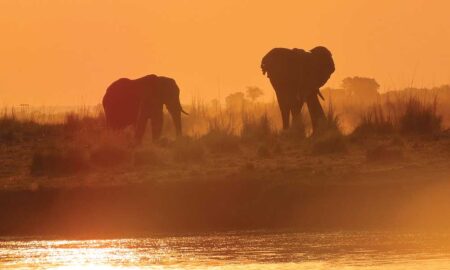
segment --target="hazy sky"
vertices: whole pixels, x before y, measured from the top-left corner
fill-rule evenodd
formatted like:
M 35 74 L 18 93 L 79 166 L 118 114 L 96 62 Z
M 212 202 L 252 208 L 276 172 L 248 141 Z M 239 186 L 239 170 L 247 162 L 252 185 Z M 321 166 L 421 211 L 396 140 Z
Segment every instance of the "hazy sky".
M 384 90 L 409 86 L 435 86 L 450 82 L 450 1 L 401 0 L 370 1 L 356 0 L 310 1 L 180 0 L 142 1 L 120 0 L 0 0 L 0 105 L 24 103 L 47 105 L 74 105 L 99 103 L 106 88 L 111 82 L 121 77 L 135 78 L 152 73 L 174 77 L 181 88 L 183 101 L 188 102 L 195 95 L 207 100 L 252 86 L 264 88 L 267 97 L 272 97 L 273 91 L 267 78 L 262 75 L 259 67 L 262 56 L 274 47 L 295 47 L 309 49 L 317 45 L 327 46 L 333 53 L 337 69 L 328 85 L 338 87 L 343 77 L 356 75 L 376 78 Z

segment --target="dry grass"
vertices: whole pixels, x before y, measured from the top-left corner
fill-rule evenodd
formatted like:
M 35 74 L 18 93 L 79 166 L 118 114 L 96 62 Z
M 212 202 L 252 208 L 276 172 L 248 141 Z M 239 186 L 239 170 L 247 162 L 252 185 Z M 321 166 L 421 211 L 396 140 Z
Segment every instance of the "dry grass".
M 119 145 L 111 144 L 102 144 L 99 146 L 94 148 L 90 153 L 90 159 L 91 163 L 97 166 L 102 167 L 113 167 L 125 162 L 129 157 L 129 151 L 123 147 Z
M 434 134 L 440 132 L 442 128 L 442 116 L 437 113 L 437 102 L 435 98 L 432 103 L 427 103 L 424 101 L 417 98 L 411 98 L 407 101 L 404 112 L 401 116 L 399 120 L 399 129 L 401 133 L 408 134 Z
M 305 109 L 289 130 L 281 132 L 281 117 L 276 103 L 249 103 L 239 108 L 224 108 L 218 103 L 209 104 L 195 99 L 190 106 L 185 106 L 191 115 L 183 118 L 184 137 L 175 141 L 171 118 L 165 115 L 164 138 L 155 146 L 149 142 L 149 131 L 146 135 L 144 146 L 137 148 L 133 148 L 133 133 L 131 129 L 115 133 L 106 130 L 103 112 L 97 108 L 84 108 L 55 116 L 43 113 L 39 114 L 34 110 L 23 111 L 5 110 L 0 117 L 0 145 L 28 145 L 31 149 L 29 169 L 32 175 L 64 175 L 123 166 L 160 166 L 172 162 L 200 162 L 219 155 L 236 155 L 243 156 L 249 153 L 259 158 L 275 158 L 283 154 L 284 149 L 308 147 L 313 154 L 320 155 L 345 153 L 353 140 L 349 140 L 346 131 L 353 130 L 350 138 L 365 138 L 375 136 L 431 135 L 439 134 L 450 111 L 442 111 L 442 102 L 420 96 L 415 97 L 386 95 L 370 105 L 364 105 L 344 99 L 332 101 L 331 97 L 324 106 L 327 112 L 327 120 L 320 135 L 308 139 L 311 128 Z M 384 153 L 370 150 L 367 155 L 370 161 Z
M 399 99 L 394 102 L 389 100 L 383 104 L 377 104 L 370 107 L 363 113 L 360 121 L 353 132 L 354 136 L 389 135 L 396 133 L 400 133 L 406 135 L 431 135 L 436 134 L 442 131 L 442 121 L 443 117 L 437 111 L 437 100 L 427 101 L 418 97 L 410 97 L 406 99 Z
M 332 104 L 329 104 L 327 112 L 327 117 L 326 121 L 320 128 L 319 132 L 314 135 L 311 139 L 312 143 L 312 153 L 320 155 L 327 154 L 344 153 L 347 149 L 347 142 L 345 137 L 340 129 L 340 121 L 338 116 L 334 110 Z
M 240 135 L 244 142 L 261 141 L 267 140 L 274 137 L 276 135 L 272 126 L 271 121 L 267 115 L 268 114 L 264 114 L 256 119 L 249 115 L 244 115 L 242 121 L 242 127 Z
M 376 104 L 368 108 L 367 112 L 362 114 L 360 122 L 353 132 L 353 135 L 359 136 L 392 134 L 394 132 L 395 128 L 394 129 L 395 124 L 393 120 L 389 115 L 387 117 L 385 114 L 383 108 L 380 104 Z
M 76 148 L 70 147 L 63 148 L 59 148 L 40 150 L 34 153 L 32 159 L 30 170 L 31 175 L 36 176 L 46 175 L 49 176 L 58 176 L 75 174 L 88 171 L 90 168 L 89 158 L 86 152 Z
M 182 162 L 196 162 L 203 161 L 205 156 L 205 150 L 203 145 L 197 140 L 188 137 L 184 137 L 177 140 L 175 142 L 172 146 L 173 156 L 175 161 Z
M 62 125 L 58 124 L 41 124 L 33 121 L 27 120 L 20 120 L 12 116 L 3 116 L 0 120 L 0 143 L 6 144 L 15 143 L 20 143 L 26 141 L 34 140 L 45 137 L 51 137 L 56 136 L 61 134 L 62 129 Z
M 336 131 L 330 131 L 324 133 L 317 137 L 314 137 L 312 143 L 312 152 L 319 155 L 328 154 L 342 153 L 347 151 L 347 143 L 346 139 L 340 132 Z

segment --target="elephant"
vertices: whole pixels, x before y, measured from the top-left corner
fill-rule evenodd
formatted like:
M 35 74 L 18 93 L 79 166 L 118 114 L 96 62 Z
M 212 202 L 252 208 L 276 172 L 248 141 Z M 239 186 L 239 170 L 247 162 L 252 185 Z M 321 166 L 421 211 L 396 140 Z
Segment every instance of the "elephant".
M 331 52 L 325 47 L 319 46 L 312 49 L 308 52 L 302 49 L 275 48 L 268 52 L 263 58 L 261 64 L 263 75 L 267 75 L 275 91 L 280 109 L 283 123 L 283 129 L 288 129 L 290 122 L 290 114 L 294 120 L 300 113 L 304 103 L 306 101 L 310 115 L 313 128 L 313 133 L 317 133 L 320 125 L 327 119 L 317 96 L 323 97 L 320 93 L 319 89 L 327 82 L 331 75 L 335 71 L 335 67 Z
M 181 113 L 187 114 L 183 109 L 180 102 L 179 95 L 180 91 L 174 79 L 152 74 L 134 80 L 126 78 L 122 78 L 115 81 L 108 87 L 102 101 L 106 119 L 107 128 L 114 130 L 120 130 L 130 126 L 134 127 L 136 141 L 140 144 L 145 130 L 147 121 L 150 117 L 152 129 L 152 140 L 155 141 L 160 138 L 163 124 L 163 105 L 165 105 L 173 120 L 177 136 L 182 136 L 181 117 Z

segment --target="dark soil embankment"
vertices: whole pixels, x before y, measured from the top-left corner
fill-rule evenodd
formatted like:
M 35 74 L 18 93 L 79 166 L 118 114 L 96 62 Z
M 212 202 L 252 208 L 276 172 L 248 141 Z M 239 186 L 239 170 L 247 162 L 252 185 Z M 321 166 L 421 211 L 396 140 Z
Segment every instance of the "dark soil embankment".
M 235 180 L 185 181 L 141 184 L 111 187 L 91 187 L 42 189 L 35 191 L 0 191 L 0 232 L 1 236 L 27 235 L 77 237 L 97 237 L 120 236 L 154 233 L 192 233 L 227 230 L 280 229 L 311 230 L 343 230 L 364 229 L 435 228 L 446 229 L 450 224 L 448 215 L 450 196 L 449 185 L 441 181 L 411 181 L 407 184 L 403 181 L 382 181 L 378 184 L 344 185 L 311 185 L 289 181 L 261 181 L 240 179 Z

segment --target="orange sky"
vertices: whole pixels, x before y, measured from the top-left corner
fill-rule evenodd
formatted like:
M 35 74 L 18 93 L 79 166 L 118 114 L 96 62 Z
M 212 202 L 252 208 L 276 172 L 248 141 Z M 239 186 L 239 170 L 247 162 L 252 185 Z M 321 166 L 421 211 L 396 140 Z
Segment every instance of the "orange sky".
M 174 77 L 181 88 L 183 101 L 188 102 L 194 96 L 210 99 L 243 89 L 247 86 L 259 86 L 265 90 L 267 98 L 272 98 L 273 91 L 267 79 L 262 75 L 259 67 L 261 58 L 273 47 L 296 47 L 308 49 L 320 44 L 328 47 L 333 53 L 337 69 L 328 85 L 338 87 L 343 77 L 356 75 L 374 77 L 382 84 L 383 90 L 408 86 L 414 78 L 413 86 L 434 86 L 450 82 L 450 1 L 400 0 L 367 1 L 359 0 L 302 1 L 188 0 L 171 1 L 89 0 L 10 0 L 0 0 L 0 105 L 27 103 L 39 105 L 74 105 L 99 103 L 106 88 L 111 82 L 120 77 L 134 78 L 153 73 Z

